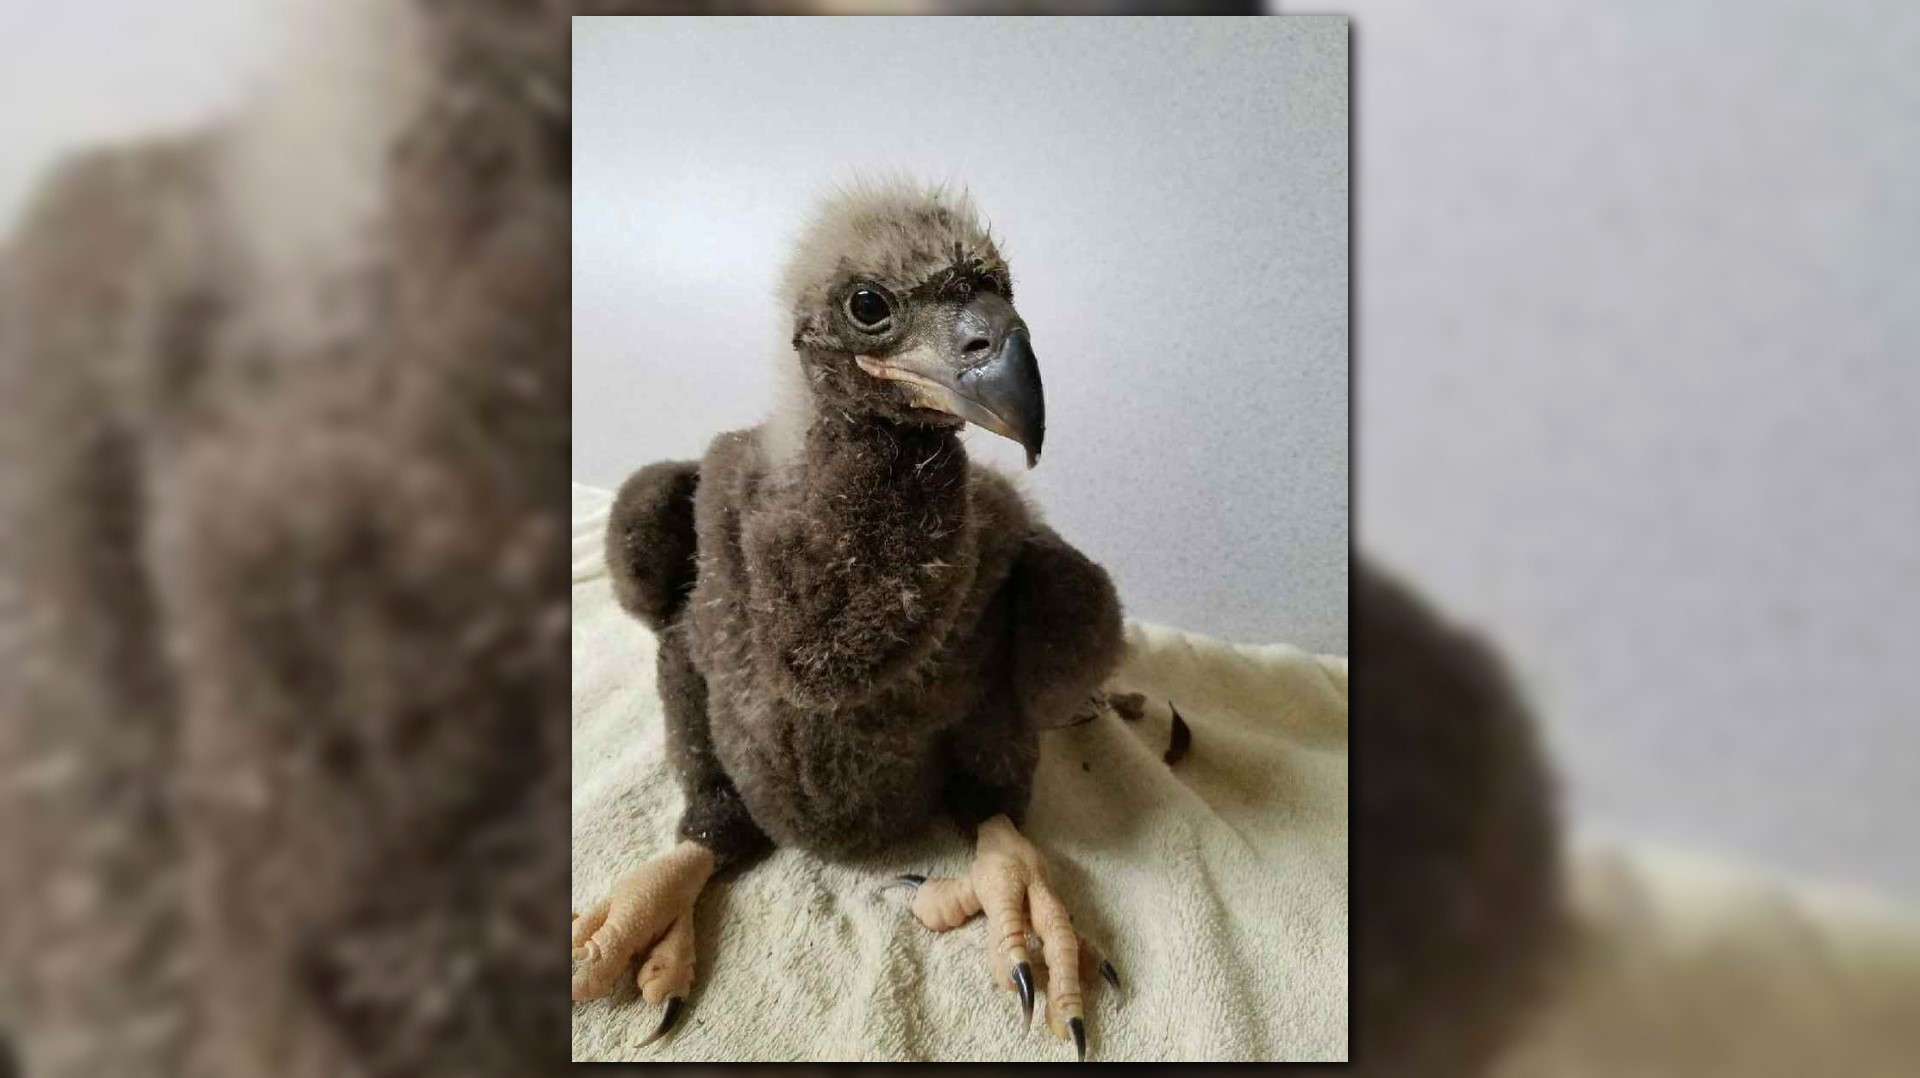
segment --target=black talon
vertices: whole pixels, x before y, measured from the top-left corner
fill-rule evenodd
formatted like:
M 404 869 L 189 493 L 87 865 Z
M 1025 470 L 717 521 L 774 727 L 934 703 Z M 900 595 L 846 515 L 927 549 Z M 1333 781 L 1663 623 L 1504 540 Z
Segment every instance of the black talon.
M 876 889 L 876 894 L 883 893 L 896 887 L 905 886 L 915 889 L 926 882 L 927 876 L 916 874 L 908 874 L 897 877 Z
M 651 1035 L 639 1043 L 638 1047 L 644 1047 L 655 1042 L 671 1031 L 684 1008 L 685 997 L 675 995 L 667 998 L 662 1019 Z
M 1086 1037 L 1084 1021 L 1081 1017 L 1073 1017 L 1068 1020 L 1068 1026 L 1075 1044 L 1079 1063 L 1086 1060 Z
M 1030 1028 L 1034 1002 L 1034 991 L 1031 966 L 1026 962 L 1019 962 L 1014 966 L 1013 975 L 1021 1000 L 1025 1022 Z
M 1102 959 L 1098 968 L 1103 979 L 1113 988 L 1117 990 L 1121 987 L 1117 971 L 1110 960 Z

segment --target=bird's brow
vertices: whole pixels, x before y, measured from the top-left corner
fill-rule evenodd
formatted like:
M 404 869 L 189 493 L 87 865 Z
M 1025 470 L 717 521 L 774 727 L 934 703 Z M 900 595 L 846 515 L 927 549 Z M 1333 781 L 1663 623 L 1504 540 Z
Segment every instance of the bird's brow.
M 998 266 L 978 257 L 958 261 L 936 272 L 909 291 L 908 295 L 915 299 L 963 298 L 977 291 L 1006 291 L 1004 271 Z

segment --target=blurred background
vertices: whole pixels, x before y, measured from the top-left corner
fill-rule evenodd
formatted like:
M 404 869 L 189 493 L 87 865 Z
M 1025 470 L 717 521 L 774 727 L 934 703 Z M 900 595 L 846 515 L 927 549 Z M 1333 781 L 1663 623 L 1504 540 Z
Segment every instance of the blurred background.
M 1056 529 L 1110 570 L 1131 615 L 1231 639 L 1346 653 L 1349 528 L 1347 46 L 1345 19 L 1326 17 L 1251 22 L 1045 19 L 1012 24 L 971 20 L 576 20 L 574 41 L 573 458 L 576 479 L 609 488 L 652 460 L 698 457 L 718 432 L 759 423 L 773 397 L 775 363 L 792 364 L 790 316 L 773 299 L 776 278 L 805 216 L 825 191 L 858 175 L 898 173 L 968 186 L 1002 242 L 1046 384 L 1048 433 L 1043 463 L 1029 474 L 1016 444 L 969 427 L 968 451 L 1020 477 Z
M 1354 30 L 1356 486 L 1359 539 L 1497 640 L 1536 696 L 1584 826 L 1737 852 L 1761 863 L 1920 895 L 1920 830 L 1911 825 L 1920 778 L 1920 663 L 1907 653 L 1920 637 L 1920 433 L 1920 121 L 1920 10 L 1905 2 L 1348 0 Z M 0 214 L 10 218 L 32 175 L 64 147 L 185 121 L 226 101 L 257 63 L 273 2 L 206 0 L 191 6 L 108 0 L 84 7 L 6 2 L 0 8 Z M 1032 266 L 1038 223 L 1002 220 L 1029 291 L 1076 281 Z M 1047 328 L 1043 356 L 1051 373 L 1077 361 Z M 972 177 L 990 210 L 1019 191 Z
M 1594 829 L 1699 847 L 1920 896 L 1920 465 L 1920 6 L 1895 0 L 1822 3 L 1355 0 L 1356 325 L 1358 543 L 1402 569 L 1458 617 L 1488 627 L 1535 697 L 1579 822 Z
M 107 0 L 97 5 L 40 4 L 17 0 L 0 0 L 0 231 L 10 231 L 42 170 L 75 148 L 141 135 L 188 129 L 232 108 L 263 72 L 285 13 L 304 0 L 191 0 L 183 5 L 141 0 Z

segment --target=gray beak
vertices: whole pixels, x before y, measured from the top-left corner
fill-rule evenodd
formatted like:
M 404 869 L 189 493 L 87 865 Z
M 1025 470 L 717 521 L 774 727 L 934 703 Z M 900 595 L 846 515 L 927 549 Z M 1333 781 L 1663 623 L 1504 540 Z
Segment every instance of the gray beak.
M 959 413 L 960 417 L 1018 442 L 1025 448 L 1029 469 L 1037 464 L 1045 434 L 1045 411 L 1042 381 L 1025 326 L 1006 335 L 999 348 L 982 363 L 962 369 L 955 380 L 960 403 L 972 406 Z
M 858 364 L 871 375 L 910 384 L 919 403 L 1016 441 L 1025 448 L 1029 469 L 1037 464 L 1045 433 L 1044 395 L 1039 368 L 1030 343 L 1030 332 L 1007 299 L 993 293 L 979 293 L 957 312 L 949 348 L 919 349 L 885 359 L 856 356 Z

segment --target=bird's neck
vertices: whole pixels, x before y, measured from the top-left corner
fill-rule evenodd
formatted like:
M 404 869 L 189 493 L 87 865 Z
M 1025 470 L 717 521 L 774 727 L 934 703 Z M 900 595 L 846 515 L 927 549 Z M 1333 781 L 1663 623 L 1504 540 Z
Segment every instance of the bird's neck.
M 754 605 L 780 641 L 769 668 L 785 671 L 791 697 L 819 711 L 866 697 L 925 658 L 944 639 L 970 594 L 977 562 L 976 526 L 970 512 L 968 464 L 955 433 L 838 414 L 817 417 L 807 430 L 797 467 L 764 493 L 744 534 Z
M 930 629 L 970 580 L 976 542 L 969 507 L 969 464 L 956 432 L 823 408 L 808 427 L 798 465 L 762 504 L 760 533 L 783 533 L 794 563 L 814 566 L 808 577 L 835 582 L 815 598 L 873 593 L 897 604 L 902 589 L 914 593 L 904 619 Z M 905 625 L 892 627 L 907 636 Z
M 844 523 L 893 533 L 920 530 L 932 546 L 963 528 L 970 466 L 956 431 L 894 421 L 885 418 L 824 411 L 817 414 L 807 430 L 795 473 L 798 487 L 819 510 Z

